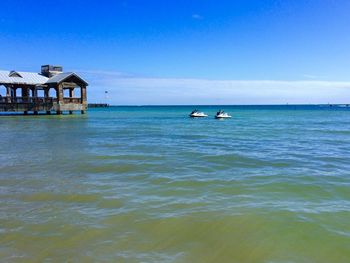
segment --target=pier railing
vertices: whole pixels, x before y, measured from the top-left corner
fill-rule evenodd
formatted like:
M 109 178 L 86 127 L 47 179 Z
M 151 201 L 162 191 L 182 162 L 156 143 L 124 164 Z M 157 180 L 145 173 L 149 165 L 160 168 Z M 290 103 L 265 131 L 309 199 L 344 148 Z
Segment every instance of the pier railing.
M 47 103 L 53 103 L 57 102 L 57 98 L 51 97 L 0 97 L 0 103 L 32 103 L 36 104 Z M 63 98 L 63 102 L 66 103 L 74 103 L 78 104 L 82 103 L 82 102 L 81 98 Z
M 57 102 L 57 99 L 52 97 L 0 97 L 0 103 L 50 103 Z
M 74 103 L 78 104 L 82 103 L 82 102 L 81 98 L 65 98 L 63 99 L 64 103 Z
M 81 110 L 87 108 L 83 104 L 81 98 L 64 98 L 59 102 L 57 98 L 51 97 L 20 97 L 0 96 L 0 112 L 26 112 L 31 111 L 35 112 L 42 111 L 57 111 L 67 110 L 65 111 Z

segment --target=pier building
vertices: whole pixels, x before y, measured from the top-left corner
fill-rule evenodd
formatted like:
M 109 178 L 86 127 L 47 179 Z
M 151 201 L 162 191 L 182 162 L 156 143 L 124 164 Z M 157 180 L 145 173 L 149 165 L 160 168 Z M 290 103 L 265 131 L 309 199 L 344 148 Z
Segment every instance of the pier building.
M 73 113 L 73 111 L 80 111 L 83 115 L 87 109 L 87 88 L 88 84 L 84 79 L 74 72 L 63 72 L 62 66 L 42 65 L 40 73 L 16 71 L 0 71 L 0 112 L 22 112 L 25 114 L 31 113 L 36 114 L 43 112 L 47 114 L 54 112 L 59 115 L 65 112 Z

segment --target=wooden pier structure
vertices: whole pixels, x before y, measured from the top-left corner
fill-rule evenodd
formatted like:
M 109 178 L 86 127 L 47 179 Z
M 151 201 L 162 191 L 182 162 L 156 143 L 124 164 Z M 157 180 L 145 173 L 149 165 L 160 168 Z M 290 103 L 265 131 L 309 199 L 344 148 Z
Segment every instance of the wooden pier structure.
M 0 96 L 0 112 L 22 112 L 26 114 L 30 113 L 37 114 L 41 112 L 48 114 L 55 111 L 57 115 L 66 112 L 71 114 L 75 111 L 80 111 L 83 115 L 87 109 L 87 94 L 86 90 L 88 83 L 74 72 L 63 72 L 62 66 L 45 65 L 41 67 L 41 73 L 24 72 L 14 71 L 0 71 L 0 89 L 5 87 L 5 94 Z

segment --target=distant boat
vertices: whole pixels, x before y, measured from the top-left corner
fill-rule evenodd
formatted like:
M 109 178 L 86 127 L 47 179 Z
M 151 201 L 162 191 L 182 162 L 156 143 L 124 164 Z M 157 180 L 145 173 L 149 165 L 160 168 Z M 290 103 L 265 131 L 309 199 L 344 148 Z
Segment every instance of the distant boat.
M 193 110 L 190 114 L 189 117 L 194 118 L 205 117 L 209 116 L 204 113 L 197 110 Z
M 231 116 L 223 111 L 224 110 L 220 110 L 220 111 L 216 113 L 215 118 L 218 119 L 231 118 Z

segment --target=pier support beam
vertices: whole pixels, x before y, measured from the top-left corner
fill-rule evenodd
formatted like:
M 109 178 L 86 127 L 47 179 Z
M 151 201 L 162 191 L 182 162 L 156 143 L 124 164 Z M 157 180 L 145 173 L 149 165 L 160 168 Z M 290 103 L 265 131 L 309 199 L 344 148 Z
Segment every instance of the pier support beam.
M 29 95 L 29 90 L 28 86 L 23 86 L 22 89 L 22 95 L 23 101 L 28 101 Z
M 24 111 L 24 115 L 28 115 L 28 111 Z
M 51 114 L 51 111 L 46 111 L 46 114 L 49 115 Z
M 14 98 L 18 97 L 17 96 L 17 88 L 15 87 L 12 88 L 12 92 L 11 96 Z
M 11 102 L 11 90 L 10 86 L 5 86 L 6 88 L 6 102 L 9 103 Z
M 38 111 L 34 111 L 34 115 L 38 115 Z
M 62 103 L 63 101 L 64 94 L 63 93 L 63 88 L 61 84 L 56 88 L 56 95 L 58 103 Z
M 74 97 L 74 88 L 70 88 L 69 91 L 69 97 L 72 98 Z
M 34 98 L 36 98 L 38 93 L 36 88 L 34 87 L 32 88 L 31 89 L 33 99 Z
M 70 110 L 69 113 L 71 116 L 73 113 L 73 111 Z
M 49 98 L 49 88 L 45 88 L 44 91 L 44 97 L 45 99 Z

